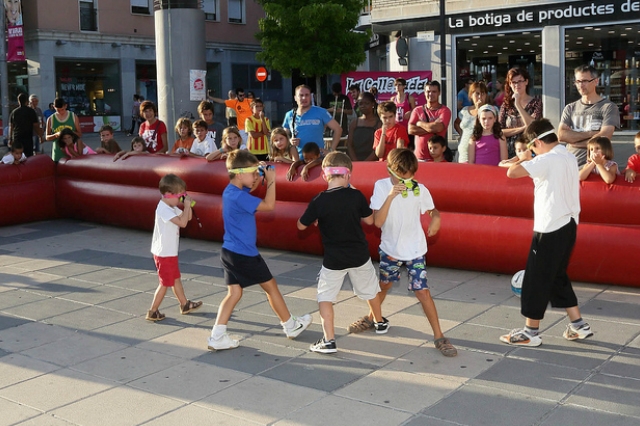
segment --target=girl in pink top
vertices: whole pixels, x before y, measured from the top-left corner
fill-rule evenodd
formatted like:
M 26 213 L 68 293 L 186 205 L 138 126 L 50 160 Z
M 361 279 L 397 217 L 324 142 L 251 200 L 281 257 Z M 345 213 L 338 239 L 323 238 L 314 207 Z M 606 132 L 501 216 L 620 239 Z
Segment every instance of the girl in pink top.
M 497 166 L 502 160 L 506 160 L 508 156 L 507 144 L 500 125 L 497 120 L 498 114 L 497 108 L 487 104 L 480 107 L 469 146 L 469 164 L 481 164 Z
M 97 153 L 89 147 L 83 144 L 83 143 L 75 133 L 71 129 L 65 128 L 60 132 L 60 136 L 57 142 L 65 154 L 67 158 L 76 158 L 84 155 L 93 154 Z
M 612 144 L 609 138 L 605 137 L 594 137 L 589 140 L 587 145 L 588 153 L 587 163 L 582 168 L 579 175 L 581 180 L 586 180 L 592 174 L 600 175 L 606 184 L 610 184 L 614 182 L 619 172 L 617 163 L 613 160 L 614 156 Z
M 416 107 L 416 103 L 414 97 L 404 91 L 405 90 L 407 83 L 405 79 L 401 78 L 397 78 L 394 83 L 397 91 L 390 100 L 396 105 L 396 122 L 408 130 L 408 122 L 410 118 L 412 110 Z

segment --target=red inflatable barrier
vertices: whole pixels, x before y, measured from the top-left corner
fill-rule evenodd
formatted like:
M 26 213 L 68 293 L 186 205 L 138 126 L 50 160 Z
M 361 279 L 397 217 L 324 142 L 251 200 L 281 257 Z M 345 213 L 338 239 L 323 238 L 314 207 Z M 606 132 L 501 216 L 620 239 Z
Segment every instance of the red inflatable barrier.
M 2 211 L 0 218 L 0 226 L 4 226 L 50 219 L 57 217 L 55 206 L 55 165 L 51 158 L 43 155 L 31 157 L 24 163 L 17 165 L 0 164 L 0 190 L 3 196 Z
M 461 164 L 444 164 L 422 163 L 415 178 L 428 187 L 442 216 L 442 227 L 438 235 L 429 239 L 428 261 L 430 265 L 510 274 L 524 268 L 533 231 L 533 182 L 527 178 L 515 180 L 508 179 L 504 168 Z M 183 234 L 195 238 L 221 240 L 223 233 L 221 194 L 228 183 L 228 176 L 223 161 L 209 163 L 202 159 L 172 157 L 157 155 L 134 156 L 122 161 L 113 162 L 111 156 L 95 155 L 61 162 L 56 169 L 56 211 L 60 216 L 149 230 L 153 228 L 153 213 L 159 198 L 158 183 L 163 174 L 174 173 L 186 180 L 188 191 L 197 202 L 195 209 L 203 227 L 193 219 Z M 582 210 L 576 246 L 568 272 L 574 280 L 634 286 L 640 286 L 640 267 L 634 256 L 640 248 L 640 181 L 630 185 L 619 178 L 614 184 L 608 185 L 598 179 L 583 181 L 581 193 Z M 298 176 L 292 183 L 285 180 L 288 165 L 276 164 L 277 180 L 277 203 L 275 211 L 257 214 L 258 246 L 319 254 L 323 251 L 319 231 L 313 226 L 303 232 L 297 230 L 296 223 L 311 199 L 327 187 L 318 167 L 312 170 L 309 181 L 303 183 Z M 355 163 L 351 184 L 370 197 L 377 180 L 388 176 L 385 163 Z M 372 257 L 377 258 L 380 231 L 372 226 L 364 226 Z M 424 230 L 428 227 L 429 217 L 425 215 L 422 222 Z M 262 197 L 266 187 L 260 187 L 255 194 Z M 53 174 L 52 163 L 48 172 Z

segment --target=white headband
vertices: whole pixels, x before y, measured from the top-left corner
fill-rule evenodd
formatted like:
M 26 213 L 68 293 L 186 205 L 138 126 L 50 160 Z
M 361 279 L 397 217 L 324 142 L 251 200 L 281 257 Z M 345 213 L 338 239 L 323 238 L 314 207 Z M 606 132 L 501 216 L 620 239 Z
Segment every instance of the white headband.
M 534 139 L 540 139 L 548 135 L 556 133 L 555 132 L 555 130 L 553 129 L 536 136 Z

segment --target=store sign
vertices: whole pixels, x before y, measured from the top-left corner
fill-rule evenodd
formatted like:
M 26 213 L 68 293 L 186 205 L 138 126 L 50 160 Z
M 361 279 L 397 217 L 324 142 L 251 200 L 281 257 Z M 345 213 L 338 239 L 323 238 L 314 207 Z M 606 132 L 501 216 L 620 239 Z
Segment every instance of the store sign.
M 206 70 L 189 70 L 190 82 L 190 101 L 201 101 L 206 100 L 206 92 L 205 88 Z
M 26 61 L 25 54 L 23 31 L 23 26 L 21 5 L 21 1 L 15 1 L 9 2 L 5 1 L 6 29 L 7 48 L 6 55 L 6 60 L 9 62 Z
M 418 105 L 425 104 L 424 87 L 432 78 L 432 71 L 411 71 L 407 72 L 353 72 L 342 75 L 342 86 L 347 89 L 353 85 L 359 86 L 361 92 L 367 92 L 374 88 L 378 89 L 378 102 L 387 101 L 396 93 L 394 83 L 396 78 L 404 78 L 407 82 L 405 89 L 406 93 L 413 95 Z M 349 98 L 354 101 L 348 94 Z
M 615 18 L 619 18 L 640 13 L 640 0 L 613 0 L 609 1 L 583 1 L 567 3 L 553 3 L 545 5 L 526 8 L 507 9 L 485 12 L 451 15 L 447 19 L 447 26 L 448 32 L 453 33 L 495 30 L 502 29 L 526 28 L 553 25 L 584 24 L 600 21 L 607 22 Z

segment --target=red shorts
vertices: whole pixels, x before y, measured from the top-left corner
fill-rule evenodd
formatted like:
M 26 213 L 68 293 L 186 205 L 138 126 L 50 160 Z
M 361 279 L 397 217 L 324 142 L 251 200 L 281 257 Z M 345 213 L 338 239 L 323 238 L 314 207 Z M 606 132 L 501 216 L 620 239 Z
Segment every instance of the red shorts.
M 173 287 L 175 283 L 175 280 L 181 277 L 177 256 L 167 257 L 161 257 L 154 255 L 153 257 L 158 273 L 159 281 L 162 286 L 169 287 Z

